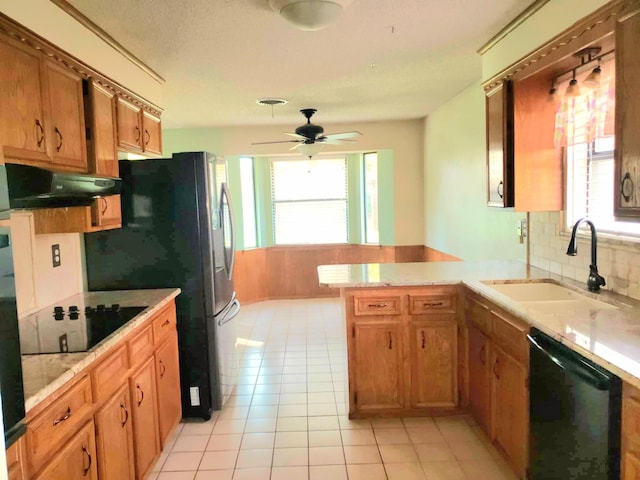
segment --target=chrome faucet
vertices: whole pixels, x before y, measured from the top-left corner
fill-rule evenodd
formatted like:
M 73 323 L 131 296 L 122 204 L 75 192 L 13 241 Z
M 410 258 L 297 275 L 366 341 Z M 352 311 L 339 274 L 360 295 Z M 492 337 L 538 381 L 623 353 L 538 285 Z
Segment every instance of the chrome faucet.
M 584 222 L 590 226 L 591 232 L 591 263 L 589 267 L 589 276 L 587 282 L 588 291 L 596 292 L 600 290 L 600 286 L 606 286 L 605 278 L 598 274 L 597 263 L 597 239 L 595 226 L 591 221 L 585 218 L 581 218 L 574 224 L 571 237 L 566 254 L 572 256 L 577 256 L 577 243 L 576 236 L 579 225 Z

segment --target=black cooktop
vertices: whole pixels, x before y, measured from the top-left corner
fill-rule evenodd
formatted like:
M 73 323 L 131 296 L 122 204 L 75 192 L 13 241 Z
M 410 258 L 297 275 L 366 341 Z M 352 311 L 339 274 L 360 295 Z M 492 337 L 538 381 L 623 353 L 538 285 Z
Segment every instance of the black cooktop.
M 20 321 L 20 341 L 22 354 L 65 353 L 88 351 L 148 307 L 141 306 L 122 307 L 116 303 L 110 306 L 100 305 L 93 307 L 87 306 L 81 309 L 76 305 L 71 305 L 66 308 L 62 306 L 56 306 L 51 310 L 43 310 Z

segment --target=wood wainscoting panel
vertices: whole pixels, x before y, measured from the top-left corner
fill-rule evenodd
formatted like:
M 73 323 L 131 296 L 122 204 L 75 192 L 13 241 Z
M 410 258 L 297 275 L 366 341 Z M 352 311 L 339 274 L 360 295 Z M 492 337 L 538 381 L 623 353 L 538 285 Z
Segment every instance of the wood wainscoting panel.
M 267 292 L 267 283 L 268 279 L 266 261 L 267 248 L 257 248 L 248 250 L 236 251 L 235 256 L 234 275 L 234 285 L 237 297 L 242 303 L 252 303 L 268 299 Z
M 429 262 L 436 262 L 459 261 L 463 261 L 463 259 L 446 253 L 432 248 L 425 245 L 424 250 L 424 261 Z

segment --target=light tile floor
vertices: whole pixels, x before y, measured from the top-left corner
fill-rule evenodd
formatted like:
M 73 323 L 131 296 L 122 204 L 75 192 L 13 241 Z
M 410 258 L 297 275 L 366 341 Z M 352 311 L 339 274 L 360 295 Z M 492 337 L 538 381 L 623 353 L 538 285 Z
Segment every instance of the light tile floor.
M 207 422 L 189 421 L 180 424 L 172 436 L 150 476 L 150 480 L 384 480 L 511 480 L 516 479 L 470 417 L 458 417 L 348 420 L 346 344 L 345 329 L 341 305 L 339 299 L 264 301 L 243 307 L 238 319 L 239 368 L 238 385 L 228 403 Z

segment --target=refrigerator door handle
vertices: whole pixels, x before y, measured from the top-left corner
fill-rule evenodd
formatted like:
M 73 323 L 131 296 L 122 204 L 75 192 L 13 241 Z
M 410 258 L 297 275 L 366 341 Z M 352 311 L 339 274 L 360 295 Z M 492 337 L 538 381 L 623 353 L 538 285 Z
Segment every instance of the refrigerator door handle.
M 217 323 L 219 327 L 223 326 L 229 322 L 238 315 L 241 305 L 238 299 L 234 299 L 234 300 L 225 315 Z
M 232 277 L 235 260 L 235 227 L 233 217 L 233 213 L 229 191 L 228 187 L 226 183 L 221 184 L 220 213 L 221 217 L 225 216 L 223 211 L 225 203 L 228 209 L 230 234 L 230 243 L 231 257 L 227 266 L 228 269 L 227 274 L 229 281 Z M 224 218 L 219 219 L 224 229 Z

